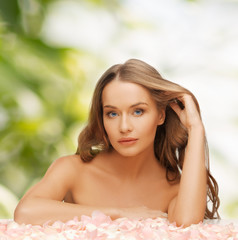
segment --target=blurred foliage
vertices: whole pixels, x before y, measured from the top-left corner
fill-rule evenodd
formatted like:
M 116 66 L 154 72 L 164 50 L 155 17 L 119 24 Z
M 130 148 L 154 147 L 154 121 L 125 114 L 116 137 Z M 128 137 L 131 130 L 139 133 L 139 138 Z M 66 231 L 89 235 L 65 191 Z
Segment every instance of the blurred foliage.
M 76 138 L 82 124 L 87 120 L 89 89 L 85 87 L 87 79 L 84 67 L 84 62 L 90 60 L 95 67 L 99 61 L 85 51 L 66 48 L 59 48 L 48 46 L 40 39 L 39 34 L 44 17 L 44 12 L 51 1 L 22 0 L 0 0 L 0 140 L 0 184 L 6 187 L 20 199 L 29 187 L 41 178 L 53 160 L 65 154 L 73 154 L 76 150 Z M 6 217 L 6 212 L 1 204 L 0 209 L 0 217 Z M 105 1 L 89 1 L 102 6 Z
M 9 216 L 6 210 L 4 205 L 0 203 L 0 208 L 1 218 L 8 218 Z
M 230 217 L 235 219 L 236 218 L 237 220 L 238 212 L 238 199 L 231 199 L 229 204 L 227 204 L 225 210 Z

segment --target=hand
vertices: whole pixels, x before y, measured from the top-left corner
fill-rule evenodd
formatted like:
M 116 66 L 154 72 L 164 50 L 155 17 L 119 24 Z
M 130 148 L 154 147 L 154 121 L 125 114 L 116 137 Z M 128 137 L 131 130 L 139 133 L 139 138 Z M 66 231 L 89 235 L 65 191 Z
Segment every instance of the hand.
M 203 124 L 199 113 L 197 109 L 196 105 L 192 97 L 188 94 L 185 94 L 180 98 L 177 100 L 181 101 L 184 106 L 184 107 L 182 110 L 178 104 L 179 103 L 174 102 L 170 103 L 171 108 L 175 111 L 179 118 L 181 122 L 187 130 L 191 130 L 194 127 L 202 127 L 203 129 Z
M 122 208 L 118 211 L 120 211 L 119 215 L 121 216 L 119 217 L 125 217 L 131 219 L 143 219 L 150 218 L 154 219 L 159 217 L 163 218 L 167 218 L 167 214 L 162 212 L 163 211 L 158 210 L 150 209 L 145 206 L 141 206 L 137 207 L 127 208 Z

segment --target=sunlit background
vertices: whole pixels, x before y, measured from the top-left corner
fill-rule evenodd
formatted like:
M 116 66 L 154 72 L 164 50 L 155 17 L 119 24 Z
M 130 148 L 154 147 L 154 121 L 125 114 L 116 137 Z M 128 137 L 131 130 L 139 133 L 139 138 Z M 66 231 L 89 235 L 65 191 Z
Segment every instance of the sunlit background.
M 232 0 L 98 0 L 0 0 L 0 218 L 12 218 L 15 206 L 28 188 L 40 180 L 51 163 L 60 156 L 74 153 L 77 145 L 77 136 L 86 121 L 91 97 L 96 81 L 107 68 L 116 63 L 122 63 L 130 58 L 138 58 L 147 62 L 158 69 L 163 77 L 178 83 L 191 90 L 200 102 L 203 120 L 205 124 L 210 150 L 211 171 L 219 183 L 221 201 L 220 214 L 223 219 L 238 219 L 238 213 L 238 93 L 238 0 Z

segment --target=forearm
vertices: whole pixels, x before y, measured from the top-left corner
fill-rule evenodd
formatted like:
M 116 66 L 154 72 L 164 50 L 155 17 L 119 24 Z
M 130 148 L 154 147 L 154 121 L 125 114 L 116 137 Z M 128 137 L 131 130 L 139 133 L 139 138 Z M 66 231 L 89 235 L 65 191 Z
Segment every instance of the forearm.
M 104 207 L 93 207 L 89 206 L 70 203 L 64 202 L 48 199 L 34 197 L 29 199 L 24 200 L 24 202 L 19 204 L 15 211 L 14 216 L 14 220 L 19 223 L 43 225 L 46 221 L 50 220 L 52 223 L 58 220 L 65 222 L 72 219 L 76 216 L 80 219 L 81 215 L 86 215 L 90 216 L 94 210 L 101 210 L 104 214 L 109 216 L 113 219 L 120 217 L 116 208 Z
M 207 178 L 205 158 L 205 149 L 204 142 L 205 134 L 203 126 L 199 126 L 189 130 L 188 144 L 186 148 L 184 161 L 179 190 L 173 212 L 172 217 L 177 223 L 181 222 L 181 224 L 186 223 L 184 224 L 196 223 L 203 220 L 206 206 L 207 182 Z

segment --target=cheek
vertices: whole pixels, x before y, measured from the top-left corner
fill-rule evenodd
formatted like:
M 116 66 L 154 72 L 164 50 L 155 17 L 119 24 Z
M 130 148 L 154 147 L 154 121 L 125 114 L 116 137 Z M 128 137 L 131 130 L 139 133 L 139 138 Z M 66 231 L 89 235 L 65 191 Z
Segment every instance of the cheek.
M 147 135 L 150 134 L 154 134 L 156 131 L 157 127 L 157 123 L 153 122 L 145 122 L 147 123 L 142 126 L 140 126 L 139 130 L 145 134 Z
M 115 127 L 112 121 L 108 122 L 110 121 L 104 120 L 104 127 L 106 132 L 109 138 L 113 133 L 114 131 L 115 133 Z
M 139 125 L 138 124 L 137 130 L 138 130 L 140 135 L 143 135 L 144 138 L 154 138 L 155 136 L 158 125 L 158 122 L 154 119 L 156 118 L 148 118 Z

